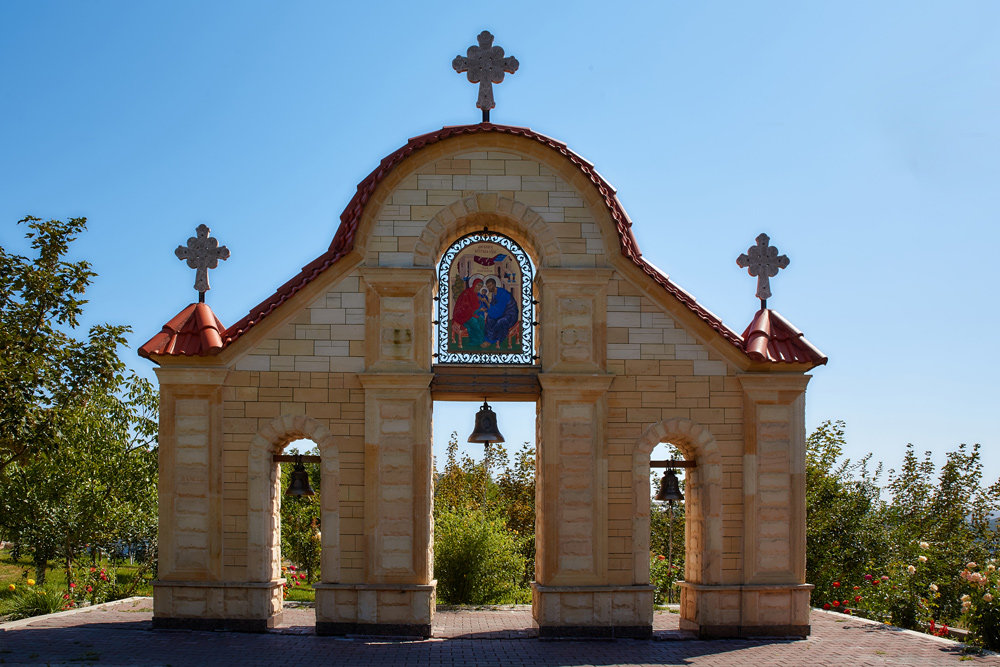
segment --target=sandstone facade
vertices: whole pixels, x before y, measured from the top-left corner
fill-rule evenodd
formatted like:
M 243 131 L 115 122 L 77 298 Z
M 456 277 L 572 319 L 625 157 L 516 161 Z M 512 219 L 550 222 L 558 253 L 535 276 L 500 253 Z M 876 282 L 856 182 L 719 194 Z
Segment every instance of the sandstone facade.
M 367 198 L 345 211 L 336 259 L 276 301 L 273 308 L 226 336 L 223 349 L 188 356 L 143 348 L 156 363 L 161 388 L 160 577 L 156 585 L 155 623 L 163 627 L 190 625 L 264 630 L 281 613 L 277 464 L 270 458 L 292 440 L 305 437 L 317 442 L 322 458 L 322 582 L 317 588 L 317 629 L 325 633 L 368 632 L 429 634 L 434 608 L 431 435 L 435 267 L 447 246 L 466 233 L 488 228 L 513 238 L 528 252 L 536 268 L 538 409 L 536 579 L 533 589 L 534 617 L 543 634 L 650 636 L 653 592 L 649 582 L 649 459 L 657 443 L 673 442 L 696 467 L 688 470 L 687 562 L 682 595 L 682 622 L 705 635 L 807 634 L 809 587 L 805 582 L 804 393 L 813 359 L 755 360 L 747 356 L 740 337 L 709 317 L 686 295 L 628 251 L 634 240 L 610 190 L 583 160 L 555 143 L 485 125 L 417 145 L 376 174 Z

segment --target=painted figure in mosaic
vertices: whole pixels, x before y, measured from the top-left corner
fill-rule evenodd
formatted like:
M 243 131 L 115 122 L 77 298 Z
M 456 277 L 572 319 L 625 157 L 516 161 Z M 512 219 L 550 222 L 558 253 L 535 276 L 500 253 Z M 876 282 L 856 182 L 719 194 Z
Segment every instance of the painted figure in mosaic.
M 509 332 L 516 323 L 518 318 L 518 306 L 514 298 L 508 290 L 498 285 L 496 279 L 490 278 L 485 281 L 489 300 L 489 307 L 486 314 L 485 327 L 485 340 L 482 346 L 484 348 L 494 346 L 499 350 L 500 342 L 506 340 Z
M 460 348 L 479 347 L 484 339 L 484 325 L 485 315 L 488 304 L 485 299 L 485 294 L 480 295 L 484 285 L 482 279 L 475 279 L 471 286 L 465 287 L 459 293 L 454 306 L 451 328 L 452 342 Z

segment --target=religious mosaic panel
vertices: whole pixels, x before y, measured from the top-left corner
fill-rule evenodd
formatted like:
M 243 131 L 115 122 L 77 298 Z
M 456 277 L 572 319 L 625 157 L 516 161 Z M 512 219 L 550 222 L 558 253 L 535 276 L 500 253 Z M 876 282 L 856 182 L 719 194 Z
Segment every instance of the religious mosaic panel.
M 525 252 L 511 239 L 500 234 L 485 231 L 467 235 L 457 240 L 444 254 L 439 267 L 437 361 L 443 363 L 533 364 L 533 326 L 532 267 Z

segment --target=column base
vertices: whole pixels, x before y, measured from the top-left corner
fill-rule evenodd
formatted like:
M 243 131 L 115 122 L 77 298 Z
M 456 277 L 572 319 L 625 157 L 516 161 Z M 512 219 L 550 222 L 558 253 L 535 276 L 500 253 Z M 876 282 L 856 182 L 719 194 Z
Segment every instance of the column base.
M 810 634 L 809 615 L 809 597 L 813 586 L 809 584 L 775 584 L 709 585 L 678 581 L 681 591 L 681 630 L 694 632 L 701 638 L 792 637 L 804 638 Z
M 280 624 L 282 616 L 282 587 L 284 579 L 270 582 L 244 582 L 154 581 L 152 628 L 159 629 L 223 630 L 243 632 L 264 632 Z
M 314 585 L 316 592 L 316 631 L 318 635 L 337 635 L 356 634 L 361 635 L 430 637 L 436 600 L 436 580 L 428 584 L 357 584 L 319 583 Z
M 545 586 L 534 582 L 532 586 L 533 601 L 532 614 L 540 638 L 569 637 L 618 638 L 648 639 L 652 637 L 653 586 Z

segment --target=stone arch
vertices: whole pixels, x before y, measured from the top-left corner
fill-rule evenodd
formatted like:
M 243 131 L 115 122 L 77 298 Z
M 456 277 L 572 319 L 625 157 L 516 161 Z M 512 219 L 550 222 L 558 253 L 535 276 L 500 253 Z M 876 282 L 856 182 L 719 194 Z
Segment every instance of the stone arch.
M 496 194 L 480 194 L 459 199 L 437 213 L 426 225 L 413 250 L 413 265 L 421 267 L 434 267 L 448 244 L 462 235 L 481 230 L 485 224 L 493 231 L 508 235 L 517 240 L 533 257 L 537 266 L 548 266 L 555 267 L 561 265 L 561 249 L 557 238 L 551 227 L 540 215 L 524 204 Z
M 279 465 L 271 458 L 293 440 L 306 437 L 317 444 L 321 459 L 321 487 L 324 491 L 321 495 L 321 569 L 323 581 L 334 582 L 339 579 L 339 535 L 340 531 L 339 508 L 339 450 L 332 432 L 317 420 L 302 415 L 277 417 L 259 430 L 250 443 L 248 461 L 248 526 L 248 579 L 252 582 L 271 582 L 280 578 L 280 502 Z
M 684 576 L 686 581 L 699 584 L 720 584 L 722 576 L 722 462 L 718 444 L 708 428 L 689 419 L 673 418 L 650 425 L 640 437 L 633 451 L 633 543 L 635 582 L 641 584 L 649 583 L 650 513 L 649 507 L 650 489 L 650 454 L 657 444 L 668 442 L 681 450 L 687 460 L 695 462 L 696 467 L 687 469 L 686 499 L 685 570 Z

